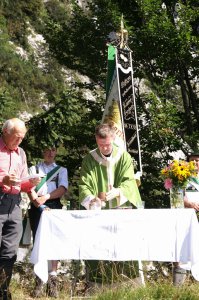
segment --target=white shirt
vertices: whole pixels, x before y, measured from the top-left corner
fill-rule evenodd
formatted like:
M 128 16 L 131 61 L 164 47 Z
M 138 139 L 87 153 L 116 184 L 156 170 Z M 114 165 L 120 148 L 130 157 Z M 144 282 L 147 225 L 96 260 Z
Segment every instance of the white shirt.
M 66 168 L 62 167 L 59 169 L 58 176 L 58 186 L 57 186 L 56 181 L 57 174 L 56 176 L 55 174 L 55 179 L 54 177 L 51 181 L 45 182 L 41 188 L 38 193 L 38 196 L 47 195 L 45 194 L 50 193 L 56 189 L 60 186 L 62 186 L 68 189 L 68 173 Z M 49 165 L 48 165 L 43 162 L 37 164 L 37 168 L 36 170 L 36 166 L 34 166 L 30 167 L 29 172 L 30 175 L 37 174 L 37 169 L 38 169 L 40 175 L 45 175 L 56 167 L 57 165 L 55 162 Z

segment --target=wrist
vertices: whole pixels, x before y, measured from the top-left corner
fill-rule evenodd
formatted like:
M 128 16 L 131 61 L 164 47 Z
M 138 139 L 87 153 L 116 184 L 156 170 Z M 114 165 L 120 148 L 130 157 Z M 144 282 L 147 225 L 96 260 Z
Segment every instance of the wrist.
M 38 198 L 37 196 L 36 198 L 35 198 L 30 201 L 34 202 L 32 203 L 37 202 Z
M 35 207 L 38 207 L 39 205 L 38 201 L 38 197 L 37 197 L 33 199 L 31 199 L 31 201 Z

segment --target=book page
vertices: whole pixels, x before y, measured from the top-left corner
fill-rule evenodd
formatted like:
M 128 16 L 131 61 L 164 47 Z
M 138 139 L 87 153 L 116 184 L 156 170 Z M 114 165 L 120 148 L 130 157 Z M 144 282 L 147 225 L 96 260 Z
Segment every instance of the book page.
M 196 192 L 187 192 L 186 190 L 185 194 L 187 197 L 188 201 L 193 202 L 199 201 L 199 192 L 198 191 Z
M 35 174 L 25 177 L 24 176 L 21 180 L 22 183 L 28 181 L 30 179 L 41 178 L 47 176 L 43 174 Z

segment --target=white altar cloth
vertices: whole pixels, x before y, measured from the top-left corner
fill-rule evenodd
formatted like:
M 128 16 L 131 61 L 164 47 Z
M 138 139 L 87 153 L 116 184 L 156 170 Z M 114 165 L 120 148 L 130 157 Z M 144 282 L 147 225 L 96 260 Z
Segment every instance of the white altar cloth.
M 63 210 L 52 210 L 43 212 L 37 232 L 34 246 L 32 251 L 30 260 L 34 265 L 34 271 L 45 283 L 48 278 L 48 260 L 64 260 L 68 259 L 81 260 L 100 260 L 123 261 L 137 260 L 148 261 L 157 261 L 190 263 L 192 273 L 196 280 L 199 280 L 199 226 L 194 209 L 115 209 L 113 210 L 101 210 L 96 211 L 92 210 L 75 210 L 71 211 Z

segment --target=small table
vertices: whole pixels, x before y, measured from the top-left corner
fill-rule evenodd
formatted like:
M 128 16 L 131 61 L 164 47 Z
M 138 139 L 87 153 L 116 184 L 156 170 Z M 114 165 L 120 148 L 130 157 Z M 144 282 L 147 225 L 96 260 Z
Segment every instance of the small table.
M 194 209 L 115 209 L 111 210 L 74 210 L 70 211 L 64 210 L 56 210 L 44 211 L 42 214 L 30 260 L 34 265 L 34 271 L 40 277 L 42 281 L 46 282 L 48 278 L 48 260 L 99 260 L 122 261 L 140 260 L 145 261 L 158 261 L 190 263 L 191 272 L 195 279 L 199 281 L 199 226 Z

